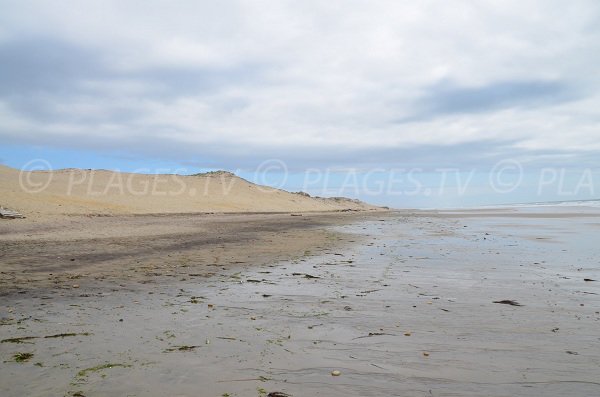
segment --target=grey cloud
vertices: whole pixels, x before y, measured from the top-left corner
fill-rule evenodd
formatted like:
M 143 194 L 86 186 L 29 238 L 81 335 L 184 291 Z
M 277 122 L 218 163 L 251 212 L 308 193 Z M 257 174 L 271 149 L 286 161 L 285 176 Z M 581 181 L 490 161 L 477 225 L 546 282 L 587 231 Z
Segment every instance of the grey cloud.
M 48 92 L 58 95 L 73 90 L 75 82 L 100 74 L 106 74 L 97 56 L 90 50 L 61 41 L 36 38 L 24 39 L 6 42 L 0 46 L 0 95 L 6 96 L 13 95 L 20 96 Z
M 62 41 L 35 38 L 6 42 L 0 45 L 0 99 L 5 99 L 12 109 L 28 118 L 44 122 L 96 123 L 100 122 L 119 123 L 132 121 L 143 115 L 142 111 L 131 106 L 115 108 L 114 99 L 131 97 L 137 99 L 141 96 L 116 91 L 112 93 L 98 88 L 103 86 L 108 87 L 112 84 L 135 83 L 144 88 L 143 99 L 148 100 L 167 101 L 184 96 L 197 96 L 209 95 L 226 87 L 257 84 L 266 75 L 266 66 L 258 64 L 244 64 L 221 68 L 163 67 L 148 67 L 135 71 L 125 71 L 111 68 L 103 53 Z M 76 113 L 56 110 L 58 105 L 74 102 L 81 104 L 86 102 L 103 109 L 100 115 Z M 217 104 L 225 111 L 234 111 L 247 107 L 247 102 L 237 97 Z M 87 83 L 94 82 L 96 87 Z
M 510 108 L 532 108 L 566 102 L 580 98 L 582 94 L 578 89 L 562 81 L 527 80 L 527 81 L 516 80 L 514 81 L 500 81 L 477 87 L 468 87 L 460 86 L 450 82 L 443 82 L 426 88 L 426 93 L 413 103 L 414 110 L 411 116 L 401 119 L 400 122 L 408 122 L 428 120 L 440 116 L 452 114 L 462 114 L 490 112 Z
M 40 145 L 59 148 L 90 150 L 105 154 L 110 153 L 136 160 L 150 159 L 181 164 L 182 168 L 206 168 L 253 171 L 264 161 L 274 159 L 283 161 L 290 172 L 303 171 L 309 168 L 321 169 L 340 168 L 361 169 L 367 171 L 374 168 L 393 169 L 421 169 L 426 172 L 444 168 L 464 170 L 489 170 L 500 160 L 512 159 L 520 162 L 526 167 L 587 167 L 596 169 L 600 167 L 600 159 L 594 152 L 574 154 L 557 150 L 540 150 L 536 151 L 515 148 L 516 141 L 510 140 L 498 141 L 480 140 L 474 142 L 450 145 L 422 145 L 406 148 L 381 147 L 354 149 L 339 147 L 324 147 L 304 146 L 277 148 L 270 148 L 260 145 L 242 145 L 229 142 L 226 149 L 220 144 L 181 144 L 173 141 L 166 137 L 155 137 L 145 140 L 142 135 L 124 134 L 118 138 L 105 140 L 97 136 L 91 136 L 84 140 L 75 135 L 57 139 L 53 137 L 41 138 L 35 135 L 25 142 L 22 138 L 12 140 L 7 138 L 6 143 Z
M 228 85 L 256 82 L 264 73 L 265 66 L 257 63 L 246 63 L 225 67 L 187 67 L 183 66 L 163 67 L 148 67 L 135 71 L 119 70 L 111 67 L 105 55 L 101 51 L 72 44 L 65 41 L 37 38 L 20 39 L 0 44 L 0 95 L 26 94 L 47 91 L 58 94 L 75 90 L 78 84 L 86 80 L 103 81 L 135 80 L 160 86 L 161 90 L 172 95 L 209 91 Z
M 226 151 L 222 145 L 211 144 L 207 145 L 191 144 L 184 147 L 165 141 L 161 144 L 157 142 L 146 146 L 137 145 L 139 155 L 180 162 L 184 166 L 203 168 L 236 168 L 252 170 L 264 161 L 273 160 L 282 160 L 290 171 L 299 171 L 309 168 L 349 168 L 370 169 L 378 167 L 387 168 L 421 168 L 425 170 L 437 168 L 469 168 L 493 164 L 498 160 L 515 154 L 511 141 L 482 141 L 452 145 L 421 145 L 410 148 L 379 147 L 355 149 L 340 146 L 332 147 L 297 146 L 292 148 L 270 148 L 259 145 L 239 145 L 229 143 Z
M 73 101 L 81 102 L 83 97 L 95 98 L 90 91 L 82 88 L 82 82 L 94 79 L 108 80 L 115 77 L 102 61 L 101 55 L 89 49 L 62 41 L 37 38 L 30 38 L 7 42 L 0 46 L 0 98 L 9 104 L 10 108 L 31 121 L 46 122 L 58 121 L 71 123 L 86 122 L 86 115 L 60 110 L 61 106 Z M 110 115 L 116 121 L 122 119 L 124 115 L 117 112 Z
M 257 64 L 242 64 L 233 66 L 220 68 L 152 68 L 133 73 L 124 74 L 122 77 L 135 79 L 152 84 L 159 84 L 158 96 L 165 96 L 198 95 L 211 93 L 228 86 L 252 85 L 260 82 L 264 77 L 266 66 Z

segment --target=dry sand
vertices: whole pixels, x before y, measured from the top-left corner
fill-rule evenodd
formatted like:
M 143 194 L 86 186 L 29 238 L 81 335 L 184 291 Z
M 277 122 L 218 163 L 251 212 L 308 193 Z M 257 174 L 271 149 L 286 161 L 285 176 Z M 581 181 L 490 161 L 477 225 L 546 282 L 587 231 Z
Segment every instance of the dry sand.
M 269 215 L 66 217 L 59 222 L 14 220 L 0 223 L 3 304 L 0 310 L 0 395 L 135 396 L 262 396 L 277 391 L 296 396 L 600 396 L 598 373 L 600 365 L 600 280 L 600 268 L 600 214 L 596 211 L 564 211 L 558 212 L 497 211 L 456 213 L 424 212 L 355 213 L 301 216 Z M 522 306 L 493 303 L 512 300 Z
M 38 219 L 50 216 L 72 215 L 178 213 L 223 212 L 271 212 L 365 210 L 372 210 L 377 208 L 358 201 L 341 198 L 317 198 L 254 184 L 227 172 L 216 172 L 193 176 L 166 174 L 152 175 L 112 172 L 113 171 L 71 169 L 52 171 L 24 172 L 0 165 L 0 205 L 20 212 L 29 218 Z

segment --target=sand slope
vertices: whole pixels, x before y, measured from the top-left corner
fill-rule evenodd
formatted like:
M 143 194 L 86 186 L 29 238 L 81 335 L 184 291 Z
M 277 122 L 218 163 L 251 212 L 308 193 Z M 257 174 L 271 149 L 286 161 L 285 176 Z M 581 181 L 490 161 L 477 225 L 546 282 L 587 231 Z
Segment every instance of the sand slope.
M 0 205 L 20 212 L 29 217 L 66 214 L 134 214 L 202 212 L 269 212 L 373 210 L 377 208 L 358 201 L 341 198 L 316 198 L 254 184 L 227 172 L 217 172 L 191 176 L 158 174 L 154 175 L 123 173 L 101 170 L 67 169 L 63 170 L 24 172 L 0 165 Z

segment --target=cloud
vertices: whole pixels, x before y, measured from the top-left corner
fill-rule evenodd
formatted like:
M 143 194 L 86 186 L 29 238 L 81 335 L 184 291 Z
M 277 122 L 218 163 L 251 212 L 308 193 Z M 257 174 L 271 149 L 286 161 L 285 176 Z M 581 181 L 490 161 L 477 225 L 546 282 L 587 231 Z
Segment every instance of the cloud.
M 40 92 L 44 92 L 59 95 L 74 89 L 74 84 L 78 81 L 101 73 L 102 69 L 91 51 L 84 48 L 61 41 L 38 38 L 30 38 L 13 40 L 0 44 L 0 96 L 18 96 L 33 95 Z
M 122 153 L 123 147 L 134 156 L 176 159 L 184 163 L 218 164 L 229 168 L 258 163 L 267 158 L 283 158 L 298 167 L 397 164 L 484 164 L 499 154 L 524 156 L 532 161 L 549 153 L 568 153 L 571 163 L 584 162 L 600 149 L 600 125 L 597 116 L 600 101 L 597 65 L 600 61 L 600 8 L 595 1 L 557 2 L 539 1 L 491 3 L 455 2 L 448 4 L 381 2 L 369 3 L 327 2 L 274 2 L 268 5 L 234 1 L 213 3 L 185 1 L 167 5 L 160 2 L 112 1 L 5 3 L 0 18 L 0 138 L 7 142 Z
M 528 81 L 510 81 L 492 82 L 484 86 L 470 87 L 463 87 L 447 82 L 437 84 L 427 89 L 425 95 L 415 101 L 416 114 L 402 121 L 419 121 L 450 114 L 470 114 L 517 108 L 529 109 L 547 106 L 580 99 L 581 93 L 576 89 L 565 82 L 536 80 Z

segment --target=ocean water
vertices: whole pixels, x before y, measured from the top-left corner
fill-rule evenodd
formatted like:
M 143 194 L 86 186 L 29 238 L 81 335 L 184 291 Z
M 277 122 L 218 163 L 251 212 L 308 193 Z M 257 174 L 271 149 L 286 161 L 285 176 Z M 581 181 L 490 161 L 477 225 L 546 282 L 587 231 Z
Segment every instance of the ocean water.
M 554 201 L 540 202 L 518 203 L 492 205 L 488 205 L 473 207 L 470 209 L 503 209 L 507 208 L 524 209 L 547 208 L 552 208 L 556 207 L 565 208 L 570 207 L 582 209 L 583 208 L 600 208 L 600 199 L 595 199 L 593 200 L 576 200 Z M 464 210 L 469 208 L 459 208 Z
M 546 207 L 550 206 L 555 207 L 553 206 L 564 207 L 600 207 L 600 200 L 568 200 L 566 201 L 539 202 L 528 203 L 518 204 L 511 205 L 518 207 Z

